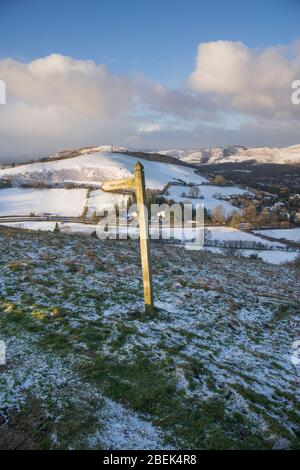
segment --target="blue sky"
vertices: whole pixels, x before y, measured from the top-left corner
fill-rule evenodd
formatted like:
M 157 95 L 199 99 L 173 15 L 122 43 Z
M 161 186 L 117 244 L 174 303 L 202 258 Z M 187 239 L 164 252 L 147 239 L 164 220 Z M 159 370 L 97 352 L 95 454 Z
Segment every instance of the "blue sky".
M 0 160 L 19 159 L 44 155 L 69 147 L 115 143 L 136 148 L 195 148 L 219 145 L 282 146 L 297 144 L 300 140 L 300 107 L 291 104 L 291 87 L 293 82 L 300 79 L 300 0 L 204 1 L 188 0 L 0 0 L 0 79 L 7 84 L 7 104 L 0 107 Z
M 202 42 L 220 40 L 242 41 L 249 47 L 260 47 L 292 43 L 299 35 L 300 1 L 296 0 L 208 1 L 189 0 L 24 0 L 0 0 L 0 57 L 13 57 L 24 62 L 56 52 L 80 59 L 91 59 L 99 63 L 106 63 L 113 72 L 129 74 L 136 69 L 151 78 L 173 86 L 184 80 L 193 69 L 197 45 Z

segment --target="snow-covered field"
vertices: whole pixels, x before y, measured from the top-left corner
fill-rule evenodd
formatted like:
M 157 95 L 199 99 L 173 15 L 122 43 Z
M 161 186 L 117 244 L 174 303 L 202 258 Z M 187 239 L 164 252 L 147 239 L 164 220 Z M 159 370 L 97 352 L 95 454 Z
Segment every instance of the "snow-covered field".
M 224 241 L 245 241 L 261 243 L 267 246 L 284 247 L 285 245 L 279 242 L 265 240 L 248 232 L 244 232 L 234 228 L 222 226 L 209 227 L 205 229 L 209 235 L 209 240 Z M 0 224 L 11 227 L 35 230 L 53 231 L 56 223 L 49 221 L 33 221 L 17 222 L 4 222 Z M 86 233 L 88 234 L 96 230 L 96 225 L 90 224 L 67 222 L 62 223 L 58 222 L 60 230 L 65 231 L 69 231 L 73 233 Z M 187 227 L 184 229 L 175 228 L 173 229 L 161 228 L 162 233 L 170 231 L 176 239 L 191 239 L 195 237 L 195 229 Z M 128 226 L 128 234 L 137 234 L 139 229 L 135 226 Z M 158 229 L 155 226 L 150 229 L 150 233 L 156 234 Z M 120 232 L 127 230 L 127 228 L 120 226 Z
M 106 152 L 99 152 L 55 161 L 39 162 L 18 166 L 11 168 L 0 170 L 0 179 L 4 178 L 12 179 L 16 182 L 29 180 L 41 181 L 45 183 L 50 183 L 70 181 L 87 182 L 104 181 L 112 179 L 119 179 L 132 176 L 133 172 L 134 166 L 138 159 L 122 154 Z M 144 165 L 147 187 L 154 189 L 162 189 L 168 182 L 180 180 L 187 182 L 199 184 L 207 180 L 205 178 L 195 174 L 194 169 L 182 166 L 139 159 Z
M 24 229 L 31 230 L 52 231 L 53 233 L 56 223 L 57 222 L 49 221 L 19 221 L 21 222 L 15 221 L 17 222 L 1 222 L 0 225 L 6 226 L 8 227 Z
M 299 243 L 300 243 L 300 228 L 294 228 L 292 229 L 284 229 L 262 230 L 257 230 L 254 232 L 258 235 L 262 235 L 277 239 L 283 239 L 294 242 Z
M 249 192 L 240 188 L 232 186 L 228 187 L 224 187 L 209 185 L 204 185 L 198 186 L 199 196 L 201 197 L 195 198 L 191 197 L 193 194 L 191 187 L 174 185 L 169 187 L 167 193 L 169 193 L 167 197 L 177 202 L 197 204 L 203 204 L 209 213 L 212 213 L 216 207 L 222 207 L 226 216 L 228 216 L 234 211 L 240 212 L 238 211 L 240 210 L 228 202 L 217 198 L 222 197 L 249 194 Z
M 0 426 L 0 442 L 15 449 L 19 443 L 34 448 L 69 449 L 187 448 L 192 449 L 299 449 L 299 366 L 292 362 L 293 342 L 299 337 L 299 272 L 293 267 L 267 265 L 259 260 L 223 257 L 203 252 L 188 252 L 175 246 L 155 244 L 152 251 L 155 300 L 157 309 L 152 317 L 145 316 L 138 244 L 132 241 L 100 241 L 91 237 L 61 234 L 51 235 L 41 232 L 14 232 L 0 227 L 0 338 L 7 343 L 7 365 L 0 367 L 0 418 L 8 417 L 7 424 Z
M 171 156 L 195 165 L 200 165 L 203 163 L 215 164 L 214 163 L 243 162 L 251 160 L 255 160 L 259 163 L 293 164 L 300 163 L 300 145 L 291 146 L 282 148 L 271 147 L 253 148 L 248 149 L 240 146 L 220 147 L 202 148 L 198 149 L 182 150 L 171 149 L 159 151 L 159 153 Z
M 18 188 L 0 189 L 0 216 L 28 215 L 33 212 L 35 215 L 49 213 L 56 215 L 71 216 L 80 216 L 83 210 L 86 201 L 87 189 L 69 189 L 69 190 L 61 188 L 46 189 Z
M 76 183 L 96 185 L 111 179 L 120 179 L 132 176 L 137 158 L 122 154 L 100 151 L 93 153 L 84 154 L 75 157 L 16 166 L 0 170 L 0 179 L 7 180 L 16 184 L 31 181 L 41 182 L 45 184 L 64 183 Z M 229 216 L 233 210 L 240 211 L 227 201 L 218 198 L 222 197 L 247 194 L 249 192 L 237 187 L 221 187 L 205 184 L 208 180 L 200 175 L 196 174 L 194 169 L 178 165 L 140 159 L 144 165 L 147 188 L 161 190 L 169 183 L 172 183 L 168 190 L 169 198 L 179 202 L 186 202 L 196 204 L 204 204 L 209 213 L 219 206 L 223 208 L 225 216 Z M 73 190 L 69 194 L 61 189 L 48 189 L 49 193 L 34 189 L 13 188 L 13 189 L 0 190 L 0 215 L 23 215 L 31 212 L 40 213 L 46 212 L 65 215 L 78 215 L 82 213 L 84 201 L 84 189 Z M 87 204 L 89 217 L 95 211 L 100 213 L 114 206 L 118 199 L 116 195 L 104 192 L 100 189 L 91 191 Z M 183 185 L 171 185 L 176 182 L 191 183 L 197 185 L 199 192 L 203 198 L 191 198 L 191 188 Z M 59 209 L 57 207 L 57 202 L 61 202 Z M 34 201 L 35 196 L 41 200 Z M 72 198 L 68 197 L 72 194 Z M 57 199 L 56 195 L 60 195 Z
M 262 250 L 257 253 L 260 258 L 264 261 L 268 263 L 275 264 L 281 264 L 288 263 L 293 261 L 298 257 L 300 256 L 300 253 L 295 251 L 279 251 L 281 250 L 276 251 Z
M 266 240 L 260 237 L 259 234 L 255 235 L 232 228 L 228 227 L 217 227 L 207 227 L 207 235 L 208 240 L 212 240 L 218 242 L 247 242 L 261 244 L 268 248 L 265 250 L 249 249 L 242 246 L 239 250 L 237 245 L 237 254 L 247 257 L 255 254 L 264 261 L 271 264 L 281 264 L 293 261 L 300 255 L 300 252 L 294 251 L 289 251 L 285 250 L 285 244 L 279 242 Z M 222 254 L 226 254 L 226 247 L 225 249 L 218 247 L 208 247 L 205 247 L 205 249 L 212 252 Z
M 23 221 L 19 222 L 17 221 L 15 222 L 1 222 L 0 225 L 6 226 L 8 227 L 24 229 L 37 231 L 37 230 L 53 232 L 56 226 L 56 221 Z M 81 234 L 90 235 L 96 231 L 96 225 L 92 224 L 77 223 L 71 222 L 57 222 L 57 224 L 61 232 L 66 233 L 77 233 Z
M 277 265 L 293 262 L 296 258 L 300 256 L 300 252 L 295 251 L 277 250 L 265 250 L 245 249 L 241 249 L 236 251 L 236 256 L 243 257 L 249 257 L 255 255 L 260 259 L 270 264 Z M 226 255 L 226 249 L 221 248 L 217 247 L 210 247 L 208 246 L 203 248 L 205 249 L 203 250 L 213 253 L 222 255 Z
M 127 196 L 106 192 L 99 190 L 91 191 L 87 203 L 88 210 L 87 215 L 91 217 L 95 211 L 98 215 L 103 215 L 105 211 L 113 209 L 116 204 L 120 207 L 126 207 L 126 202 L 128 198 Z

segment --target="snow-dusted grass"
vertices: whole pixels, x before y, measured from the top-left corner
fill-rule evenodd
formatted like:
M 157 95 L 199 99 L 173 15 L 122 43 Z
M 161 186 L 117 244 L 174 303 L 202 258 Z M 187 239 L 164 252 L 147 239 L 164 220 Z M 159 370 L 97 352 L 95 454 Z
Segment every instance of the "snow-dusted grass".
M 240 210 L 228 202 L 217 198 L 221 196 L 223 197 L 228 196 L 238 195 L 249 194 L 248 192 L 240 188 L 232 186 L 233 187 L 224 187 L 209 185 L 202 185 L 198 187 L 199 191 L 199 196 L 202 196 L 204 198 L 195 198 L 191 197 L 192 193 L 191 192 L 192 189 L 186 186 L 178 186 L 174 185 L 169 188 L 167 197 L 177 202 L 190 203 L 195 204 L 203 204 L 210 214 L 216 207 L 221 206 L 223 209 L 226 216 L 229 216 L 234 210 L 238 212 Z
M 35 398 L 47 418 L 47 426 L 33 430 L 37 446 L 65 448 L 129 447 L 226 448 L 299 448 L 299 369 L 291 363 L 292 342 L 296 339 L 299 326 L 299 273 L 295 268 L 269 265 L 255 260 L 230 258 L 210 253 L 190 252 L 168 245 L 152 244 L 154 289 L 157 310 L 153 317 L 146 317 L 143 311 L 142 289 L 138 241 L 105 241 L 73 235 L 24 232 L 0 228 L 0 335 L 8 344 L 8 365 L 0 370 L 0 411 L 10 416 L 18 405 L 22 411 L 30 398 Z M 26 432 L 31 433 L 32 419 L 25 414 Z
M 0 189 L 0 216 L 11 215 L 28 215 L 31 213 L 38 215 L 46 213 L 50 213 L 54 215 L 75 216 L 81 215 L 86 201 L 87 189 L 69 189 L 69 190 L 61 188 L 46 189 L 18 188 L 9 188 L 7 189 Z
M 300 228 L 294 228 L 292 229 L 284 229 L 262 230 L 257 230 L 254 232 L 258 235 L 262 235 L 277 239 L 283 239 L 294 242 L 299 243 L 300 243 Z
M 49 183 L 69 181 L 99 182 L 114 179 L 120 179 L 132 176 L 133 172 L 134 166 L 138 159 L 122 154 L 106 152 L 99 152 L 56 161 L 38 162 L 26 165 L 22 165 L 7 169 L 0 170 L 0 178 L 12 178 L 16 181 L 26 180 L 30 179 Z M 146 182 L 147 187 L 154 189 L 162 189 L 170 181 L 181 180 L 187 183 L 195 183 L 199 184 L 207 180 L 196 174 L 193 169 L 178 165 L 169 164 L 145 160 L 140 159 L 145 168 Z

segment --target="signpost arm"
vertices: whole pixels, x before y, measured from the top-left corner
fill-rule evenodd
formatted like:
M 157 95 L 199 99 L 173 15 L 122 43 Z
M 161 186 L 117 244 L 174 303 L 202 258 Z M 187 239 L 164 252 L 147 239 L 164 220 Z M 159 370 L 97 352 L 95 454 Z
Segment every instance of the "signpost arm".
M 140 240 L 141 256 L 144 290 L 145 305 L 146 313 L 153 313 L 154 309 L 153 292 L 152 280 L 151 263 L 150 253 L 149 230 L 148 217 L 146 203 L 146 194 L 144 170 L 143 165 L 139 162 L 137 162 L 134 169 L 136 190 L 137 207 L 139 218 Z

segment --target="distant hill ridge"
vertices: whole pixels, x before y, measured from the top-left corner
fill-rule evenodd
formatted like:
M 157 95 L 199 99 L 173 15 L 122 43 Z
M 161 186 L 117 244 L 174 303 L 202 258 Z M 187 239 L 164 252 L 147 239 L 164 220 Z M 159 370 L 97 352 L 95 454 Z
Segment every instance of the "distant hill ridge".
M 270 163 L 277 164 L 300 164 L 300 144 L 292 146 L 280 148 L 274 147 L 248 148 L 241 146 L 215 147 L 184 150 L 178 150 L 174 149 L 157 151 L 160 154 L 173 157 L 183 162 L 198 166 L 206 164 L 223 163 L 239 163 L 252 161 L 253 163 L 262 164 Z

